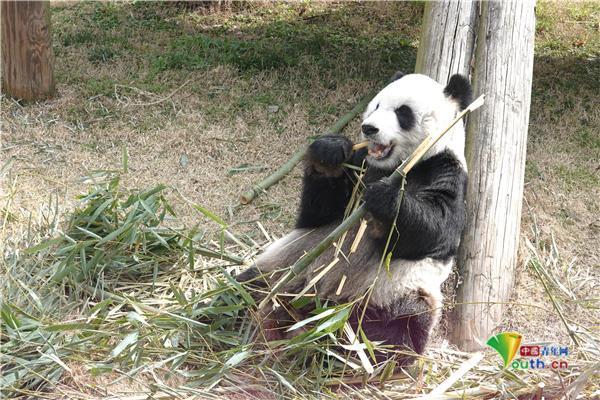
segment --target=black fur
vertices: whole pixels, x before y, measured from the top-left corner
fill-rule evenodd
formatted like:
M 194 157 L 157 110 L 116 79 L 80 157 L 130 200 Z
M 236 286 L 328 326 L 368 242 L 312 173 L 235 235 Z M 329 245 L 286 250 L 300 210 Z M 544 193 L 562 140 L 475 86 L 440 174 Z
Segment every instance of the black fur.
M 370 341 L 380 341 L 385 346 L 390 346 L 390 350 L 411 350 L 419 354 L 424 352 L 428 339 L 430 330 L 434 323 L 433 311 L 426 297 L 422 296 L 418 291 L 400 299 L 389 309 L 385 309 L 369 306 L 362 320 L 361 328 Z M 355 307 L 348 321 L 356 332 L 357 331 L 362 311 L 360 307 Z M 412 361 L 413 357 L 402 355 L 398 359 L 400 365 L 407 365 Z M 389 358 L 391 353 L 375 353 L 377 360 L 382 361 Z
M 394 73 L 394 74 L 391 78 L 390 83 L 400 79 L 404 76 L 405 76 L 405 73 L 401 71 L 398 71 Z
M 428 257 L 440 260 L 447 260 L 456 254 L 460 236 L 465 225 L 465 196 L 467 175 L 451 152 L 444 152 L 418 163 L 408 174 L 402 206 L 396 222 L 391 244 L 392 258 L 416 260 Z M 317 171 L 322 167 L 315 164 L 314 153 L 321 154 L 321 147 L 328 148 L 338 160 L 342 150 L 331 151 L 330 146 L 334 146 L 332 137 L 327 136 L 318 139 L 309 148 L 300 209 L 296 228 L 312 228 L 328 224 L 342 218 L 353 189 L 354 183 L 352 171 L 344 171 L 333 178 Z M 390 171 L 377 170 L 369 166 L 365 179 L 368 185 L 364 195 L 365 205 L 368 211 L 384 225 L 386 231 L 392 228 L 395 216 L 399 191 L 399 186 L 390 184 L 388 180 L 380 178 L 388 176 Z M 360 165 L 367 152 L 363 149 L 352 157 L 348 156 L 346 161 L 354 165 Z M 339 146 L 346 146 L 344 140 L 335 138 Z M 382 250 L 388 235 L 384 235 L 381 241 Z M 327 162 L 333 161 L 319 157 Z
M 457 101 L 458 101 L 460 110 L 464 110 L 472 101 L 472 89 L 470 84 L 467 78 L 459 74 L 454 74 L 450 79 L 447 85 L 444 90 L 444 94 L 449 97 Z
M 325 135 L 320 137 L 311 144 L 308 149 L 307 156 L 320 163 L 329 166 L 336 166 L 349 160 L 352 155 L 352 142 L 346 137 L 339 135 Z
M 456 255 L 459 240 L 465 225 L 466 214 L 464 201 L 466 189 L 467 175 L 453 155 L 448 152 L 444 152 L 418 163 L 407 176 L 404 195 L 392 238 L 392 258 L 416 260 L 428 257 L 440 260 L 446 260 Z M 387 232 L 392 226 L 396 213 L 399 196 L 399 186 L 391 183 L 387 178 L 370 183 L 367 187 L 364 195 L 365 205 L 368 211 L 385 226 Z M 383 246 L 387 236 L 381 240 Z
M 353 173 L 339 165 L 344 162 L 359 166 L 366 155 L 366 149 L 356 152 L 352 152 L 352 142 L 344 136 L 336 135 L 327 135 L 319 138 L 309 146 L 305 159 L 305 169 L 299 214 L 296 224 L 296 228 L 312 228 L 328 224 L 342 218 L 354 186 Z
M 395 113 L 402 129 L 409 130 L 413 128 L 416 122 L 415 116 L 411 108 L 407 105 L 403 105 L 396 109 Z

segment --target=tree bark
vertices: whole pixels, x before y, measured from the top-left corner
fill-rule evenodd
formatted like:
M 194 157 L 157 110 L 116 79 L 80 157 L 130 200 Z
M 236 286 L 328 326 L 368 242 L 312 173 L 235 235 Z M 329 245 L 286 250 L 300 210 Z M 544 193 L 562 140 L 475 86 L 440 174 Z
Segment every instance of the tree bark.
M 55 91 L 53 72 L 54 58 L 51 43 L 49 1 L 2 1 L 0 7 L 2 25 L 1 29 L 2 39 L 2 81 L 3 91 L 13 97 L 26 100 L 35 100 L 48 98 L 53 96 Z
M 517 2 L 494 1 L 490 2 L 452 1 L 427 2 L 425 9 L 421 41 L 417 57 L 416 72 L 426 74 L 444 85 L 455 72 L 472 77 L 475 95 L 486 94 L 486 105 L 467 120 L 466 156 L 469 172 L 467 200 L 467 227 L 463 235 L 457 263 L 462 282 L 457 291 L 456 300 L 457 304 L 450 318 L 450 340 L 465 350 L 473 350 L 481 347 L 502 319 L 502 303 L 508 301 L 513 284 L 518 245 L 533 62 L 534 14 L 535 0 L 526 0 Z
M 416 61 L 416 72 L 426 75 L 443 84 L 447 83 L 452 75 L 458 73 L 469 77 L 473 58 L 478 15 L 478 2 L 470 1 L 455 2 L 447 1 L 426 2 L 424 13 L 422 33 Z
M 508 302 L 513 285 L 519 238 L 527 137 L 533 69 L 535 20 L 534 9 L 536 0 L 523 0 L 516 2 L 492 1 L 480 3 L 481 10 L 479 18 L 473 79 L 474 93 L 486 95 L 486 105 L 471 117 L 467 126 L 466 158 L 469 170 L 469 180 L 467 192 L 467 227 L 463 235 L 457 263 L 462 280 L 457 291 L 456 306 L 450 319 L 451 325 L 450 340 L 465 350 L 479 349 L 502 320 L 502 303 Z

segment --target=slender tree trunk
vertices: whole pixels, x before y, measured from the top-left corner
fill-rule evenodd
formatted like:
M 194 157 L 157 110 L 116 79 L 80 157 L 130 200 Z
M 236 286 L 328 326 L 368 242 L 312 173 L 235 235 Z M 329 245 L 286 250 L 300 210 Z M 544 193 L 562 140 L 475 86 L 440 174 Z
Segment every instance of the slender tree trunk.
M 502 320 L 502 303 L 508 301 L 513 284 L 518 245 L 533 64 L 534 12 L 535 0 L 523 0 L 516 2 L 495 1 L 485 2 L 459 1 L 439 1 L 426 3 L 421 41 L 417 58 L 416 72 L 425 74 L 444 84 L 454 72 L 471 77 L 475 95 L 486 94 L 486 104 L 467 120 L 467 140 L 465 152 L 469 170 L 467 201 L 468 224 L 463 236 L 457 263 L 462 282 L 457 291 L 456 306 L 450 318 L 450 340 L 465 350 L 479 349 Z
M 467 198 L 467 227 L 464 233 L 458 258 L 458 265 L 462 281 L 456 296 L 457 305 L 452 314 L 450 340 L 465 350 L 474 350 L 481 347 L 502 320 L 503 303 L 508 301 L 513 286 L 519 238 L 527 137 L 533 69 L 535 20 L 534 9 L 536 0 L 523 0 L 514 2 L 502 1 L 482 2 L 478 27 L 473 82 L 476 95 L 485 93 L 487 104 L 470 118 L 467 127 L 466 157 L 469 170 L 469 180 Z
M 53 70 L 54 58 L 51 43 L 49 5 L 49 1 L 9 1 L 2 1 L 0 5 L 1 18 L 2 64 L 2 90 L 13 97 L 28 100 L 35 100 L 53 97 L 55 89 Z

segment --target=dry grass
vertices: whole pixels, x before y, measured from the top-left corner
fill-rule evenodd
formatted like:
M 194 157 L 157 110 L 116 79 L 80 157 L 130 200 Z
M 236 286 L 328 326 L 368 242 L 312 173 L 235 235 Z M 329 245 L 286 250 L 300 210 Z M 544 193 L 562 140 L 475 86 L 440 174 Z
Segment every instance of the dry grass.
M 168 195 L 182 223 L 215 231 L 218 226 L 191 207 L 186 199 L 215 212 L 227 221 L 237 236 L 263 244 L 265 240 L 255 221 L 260 221 L 271 235 L 280 236 L 293 224 L 301 175 L 300 168 L 248 207 L 237 207 L 239 192 L 284 162 L 299 146 L 347 111 L 363 95 L 380 84 L 401 63 L 412 66 L 418 32 L 420 7 L 411 4 L 361 3 L 252 4 L 239 9 L 227 7 L 217 13 L 169 5 L 133 4 L 63 4 L 56 5 L 53 17 L 58 95 L 55 100 L 26 106 L 1 97 L 1 206 L 3 250 L 23 247 L 22 238 L 27 236 L 31 226 L 48 226 L 50 216 L 61 216 L 76 205 L 76 196 L 89 188 L 80 178 L 97 169 L 119 169 L 124 145 L 129 151 L 129 173 L 124 176 L 123 186 L 143 188 L 163 183 L 171 188 Z M 520 331 L 527 340 L 569 343 L 569 335 L 548 298 L 556 297 L 560 308 L 581 337 L 597 337 L 600 317 L 597 294 L 600 270 L 600 118 L 599 9 L 597 3 L 539 3 L 535 71 L 522 232 L 521 261 L 511 305 L 501 329 Z M 281 65 L 260 69 L 260 59 L 214 57 L 207 65 L 196 66 L 197 60 L 186 56 L 204 33 L 210 38 L 221 35 L 241 41 L 274 36 L 277 45 L 300 33 L 312 39 Z M 446 350 L 441 335 L 429 355 L 436 361 L 424 361 L 425 378 L 414 375 L 412 383 L 355 390 L 347 387 L 336 395 L 408 397 L 431 390 L 468 356 Z M 75 362 L 55 396 L 100 398 L 129 391 L 142 394 L 150 384 L 173 378 L 141 374 L 133 381 L 111 385 L 112 375 L 93 376 L 82 363 Z M 352 50 L 372 42 L 374 54 L 385 51 L 393 34 L 401 38 L 402 58 L 384 55 L 365 64 Z M 489 352 L 468 383 L 501 384 L 506 377 L 497 373 L 495 356 Z M 531 264 L 537 261 L 552 279 L 546 292 Z M 231 175 L 227 172 L 246 163 L 258 167 Z M 320 54 L 316 49 L 321 40 L 337 45 Z M 530 373 L 524 377 L 529 388 L 542 378 Z M 352 138 L 358 127 L 356 120 L 345 130 Z M 249 390 L 252 396 L 262 397 L 265 393 Z M 193 42 L 177 42 L 187 36 Z

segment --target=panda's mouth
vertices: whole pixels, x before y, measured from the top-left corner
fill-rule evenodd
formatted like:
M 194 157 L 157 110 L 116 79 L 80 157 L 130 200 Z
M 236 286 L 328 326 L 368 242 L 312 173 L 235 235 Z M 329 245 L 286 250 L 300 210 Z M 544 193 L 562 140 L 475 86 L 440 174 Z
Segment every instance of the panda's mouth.
M 385 158 L 390 155 L 391 151 L 393 148 L 393 144 L 385 145 L 381 144 L 372 142 L 370 142 L 368 148 L 368 154 L 372 157 L 377 160 L 381 160 Z

